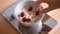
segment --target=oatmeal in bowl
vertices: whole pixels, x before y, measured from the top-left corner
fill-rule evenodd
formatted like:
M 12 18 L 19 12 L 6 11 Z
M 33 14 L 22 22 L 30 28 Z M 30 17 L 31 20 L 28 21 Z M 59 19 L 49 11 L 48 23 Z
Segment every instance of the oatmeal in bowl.
M 23 10 L 21 11 L 20 12 L 18 15 L 19 20 L 24 23 L 33 23 L 37 22 L 42 16 L 41 11 L 38 7 L 35 11 L 34 7 L 30 6 L 26 8 L 21 9 Z

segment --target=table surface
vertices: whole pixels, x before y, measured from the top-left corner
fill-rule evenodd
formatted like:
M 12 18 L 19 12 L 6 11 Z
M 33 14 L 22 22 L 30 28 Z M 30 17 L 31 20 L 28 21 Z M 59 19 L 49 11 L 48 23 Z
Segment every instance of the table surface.
M 10 24 L 9 23 L 3 16 L 1 13 L 4 11 L 2 10 L 4 10 L 8 7 L 10 6 L 16 2 L 18 1 L 16 0 L 0 0 L 0 5 L 1 3 L 0 8 L 0 34 L 19 34 L 19 32 L 17 32 L 17 30 Z M 48 12 L 47 14 L 53 18 L 57 21 L 57 25 L 47 34 L 60 34 L 60 9 L 56 9 L 56 10 Z

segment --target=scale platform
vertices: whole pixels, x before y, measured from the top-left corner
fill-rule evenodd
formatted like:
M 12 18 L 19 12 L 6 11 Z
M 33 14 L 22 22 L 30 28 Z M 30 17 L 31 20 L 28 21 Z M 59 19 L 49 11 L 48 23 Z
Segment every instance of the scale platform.
M 2 13 L 4 17 L 9 21 L 10 24 L 12 24 L 13 27 L 15 27 L 16 29 L 20 34 L 33 34 L 33 32 L 30 30 L 30 27 L 26 27 L 19 23 L 18 20 L 14 17 L 14 10 L 15 10 L 15 8 L 17 6 L 18 3 L 22 2 L 23 0 L 20 0 L 16 3 L 5 10 L 3 11 L 3 13 Z M 56 20 L 53 19 L 53 18 L 51 18 L 50 16 L 46 14 L 47 16 L 45 18 L 50 17 L 47 19 L 46 20 L 43 19 L 42 21 L 44 21 L 44 23 L 43 26 L 45 26 L 45 28 L 42 29 L 42 31 L 40 32 L 40 34 L 45 33 L 43 31 L 46 30 L 48 28 L 49 31 L 56 25 Z M 48 34 L 48 32 L 46 34 Z M 44 25 L 44 24 L 46 24 Z M 49 28 L 51 28 L 49 29 Z

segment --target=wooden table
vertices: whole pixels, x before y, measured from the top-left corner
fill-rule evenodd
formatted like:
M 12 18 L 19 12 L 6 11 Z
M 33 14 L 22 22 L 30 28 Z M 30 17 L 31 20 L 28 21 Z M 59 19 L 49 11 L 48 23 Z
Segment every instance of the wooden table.
M 19 32 L 17 32 L 17 30 L 10 24 L 9 23 L 3 16 L 1 13 L 4 11 L 2 10 L 6 10 L 5 9 L 13 4 L 19 0 L 0 0 L 0 34 L 19 34 Z
M 16 2 L 18 1 L 16 0 L 0 0 L 0 34 L 19 34 L 19 32 L 17 32 L 17 30 L 10 24 L 9 23 L 2 15 L 3 14 L 1 14 L 3 10 L 4 10 L 8 7 L 15 3 Z M 57 25 L 47 34 L 60 34 L 60 9 L 57 9 L 57 10 L 49 12 L 50 13 L 46 13 L 49 15 L 57 21 Z

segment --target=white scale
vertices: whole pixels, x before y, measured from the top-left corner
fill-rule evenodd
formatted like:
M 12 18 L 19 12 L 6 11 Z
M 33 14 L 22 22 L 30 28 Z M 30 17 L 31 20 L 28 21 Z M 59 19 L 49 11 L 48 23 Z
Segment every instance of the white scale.
M 16 3 L 4 11 L 3 11 L 3 13 L 2 13 L 4 17 L 9 21 L 10 24 L 12 24 L 17 29 L 18 32 L 20 32 L 20 34 L 33 34 L 33 32 L 29 29 L 30 27 L 26 27 L 21 24 L 20 25 L 16 18 L 14 17 L 14 10 L 15 10 L 15 8 L 17 6 L 18 3 L 22 2 L 23 0 L 20 0 Z M 46 21 L 46 24 L 52 26 L 51 28 L 53 28 L 56 25 L 56 21 L 54 19 L 51 18 Z M 50 23 L 50 21 L 52 22 Z M 48 23 L 49 22 L 49 23 Z M 52 23 L 52 24 L 51 23 Z M 51 25 L 50 24 L 51 24 Z

